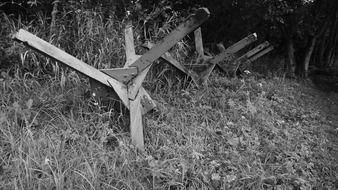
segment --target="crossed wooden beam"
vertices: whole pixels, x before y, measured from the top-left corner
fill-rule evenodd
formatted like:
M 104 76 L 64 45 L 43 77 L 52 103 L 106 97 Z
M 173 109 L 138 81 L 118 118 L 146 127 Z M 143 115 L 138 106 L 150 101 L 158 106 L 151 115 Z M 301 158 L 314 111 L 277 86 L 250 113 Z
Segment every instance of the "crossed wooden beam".
M 130 127 L 132 143 L 141 150 L 144 150 L 144 144 L 142 115 L 144 115 L 156 106 L 148 93 L 142 86 L 142 84 L 153 62 L 164 54 L 178 42 L 188 34 L 193 31 L 206 21 L 210 14 L 207 8 L 201 8 L 191 15 L 180 25 L 157 44 L 152 47 L 149 51 L 142 55 L 136 55 L 132 35 L 129 33 L 133 31 L 126 29 L 126 62 L 123 68 L 105 69 L 99 70 L 89 65 L 69 54 L 34 35 L 22 29 L 13 35 L 13 39 L 20 42 L 29 47 L 47 56 L 56 60 L 98 82 L 113 89 L 118 97 L 122 102 L 130 111 Z
M 227 72 L 232 69 L 234 73 L 238 69 L 241 64 L 248 64 L 254 61 L 260 57 L 264 55 L 273 50 L 273 46 L 270 46 L 267 41 L 259 45 L 245 54 L 238 58 L 235 54 L 242 49 L 257 40 L 257 36 L 256 33 L 251 34 L 234 44 L 226 49 L 224 47 L 221 43 L 220 48 L 221 53 L 220 53 L 212 57 L 204 54 L 202 35 L 201 28 L 199 27 L 194 31 L 195 43 L 195 48 L 199 57 L 196 61 L 197 64 L 191 65 L 183 65 L 173 58 L 169 52 L 165 53 L 160 57 L 184 73 L 191 77 L 194 82 L 197 86 L 201 86 L 205 84 L 211 73 L 217 65 L 222 71 Z M 143 46 L 150 49 L 155 45 L 150 42 L 146 42 Z M 198 69 L 198 67 L 203 67 L 203 69 Z

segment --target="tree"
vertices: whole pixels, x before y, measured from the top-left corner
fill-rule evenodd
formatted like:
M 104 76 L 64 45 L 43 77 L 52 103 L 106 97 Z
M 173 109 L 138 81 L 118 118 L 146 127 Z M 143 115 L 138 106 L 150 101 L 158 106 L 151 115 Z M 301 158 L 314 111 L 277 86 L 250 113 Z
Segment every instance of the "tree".
M 337 12 L 337 2 L 328 0 L 303 1 L 303 0 L 278 0 L 273 1 L 268 1 L 262 2 L 268 6 L 268 11 L 266 17 L 267 19 L 274 27 L 279 29 L 281 34 L 280 38 L 285 42 L 284 45 L 286 56 L 288 72 L 292 75 L 297 74 L 302 77 L 308 77 L 311 60 L 317 59 L 313 56 L 315 48 L 317 52 L 315 56 L 320 56 L 319 60 L 323 63 L 327 62 L 332 59 L 335 54 L 335 50 L 334 46 L 336 43 L 337 34 L 333 31 L 337 31 L 337 20 L 336 16 Z

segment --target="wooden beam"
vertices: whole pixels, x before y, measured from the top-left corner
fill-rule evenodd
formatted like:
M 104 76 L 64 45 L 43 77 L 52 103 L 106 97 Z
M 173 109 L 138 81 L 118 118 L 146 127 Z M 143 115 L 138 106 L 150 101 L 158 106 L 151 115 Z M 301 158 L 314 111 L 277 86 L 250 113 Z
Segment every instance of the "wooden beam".
M 109 87 L 112 87 L 126 107 L 129 108 L 129 104 L 126 85 L 118 81 L 104 73 L 78 59 L 73 56 L 54 46 L 32 34 L 22 29 L 20 29 L 17 33 L 13 35 L 13 39 L 17 41 L 21 42 L 33 49 L 49 57 L 54 59 L 75 70 Z
M 208 18 L 210 14 L 207 8 L 201 8 L 196 11 L 196 13 L 187 18 L 187 19 L 174 30 L 167 36 L 158 44 L 157 44 L 147 52 L 138 59 L 132 64 L 131 63 L 130 67 L 136 67 L 140 73 L 142 71 L 151 65 L 153 61 L 154 61 L 160 57 L 171 48 L 180 40 L 184 38 L 187 34 L 193 31 L 203 23 Z M 125 80 L 124 82 L 128 82 L 134 77 L 130 76 L 129 80 Z
M 217 64 L 221 62 L 222 61 L 229 59 L 232 55 L 246 46 L 257 40 L 257 36 L 256 33 L 255 33 L 246 37 L 238 42 L 234 44 L 228 48 L 223 52 L 217 55 L 212 59 L 209 61 L 213 64 Z
M 255 61 L 255 60 L 264 55 L 273 50 L 275 48 L 272 46 L 270 46 L 266 48 L 261 51 L 250 58 L 249 58 L 251 62 Z
M 144 144 L 143 127 L 142 112 L 141 108 L 142 108 L 140 95 L 137 95 L 135 99 L 134 100 L 130 100 L 130 128 L 132 143 L 140 150 L 144 150 Z
M 269 42 L 265 41 L 265 42 L 257 46 L 253 49 L 249 51 L 243 55 L 241 56 L 231 63 L 229 64 L 233 64 L 235 65 L 239 63 L 242 63 L 244 59 L 245 60 L 249 60 L 249 58 L 256 54 L 263 49 L 269 45 Z
M 262 43 L 257 46 L 253 49 L 247 52 L 245 55 L 249 58 L 261 51 L 265 48 L 269 46 L 269 42 L 267 41 L 266 41 Z
M 272 47 L 274 46 L 270 46 L 266 48 L 253 55 L 252 54 L 249 58 L 247 55 L 242 56 L 236 60 L 233 64 L 235 66 L 234 73 L 238 70 L 241 65 L 245 67 L 246 65 L 251 63 L 260 57 L 266 54 L 275 48 Z M 256 49 L 258 47 L 257 45 Z
M 199 27 L 194 31 L 195 47 L 195 48 L 199 56 L 200 57 L 204 57 L 204 50 L 203 45 L 202 34 L 201 27 Z
M 133 63 L 136 56 L 134 44 L 133 31 L 131 22 L 128 22 L 124 31 L 125 33 L 125 43 L 126 59 L 126 63 L 125 67 L 128 66 Z

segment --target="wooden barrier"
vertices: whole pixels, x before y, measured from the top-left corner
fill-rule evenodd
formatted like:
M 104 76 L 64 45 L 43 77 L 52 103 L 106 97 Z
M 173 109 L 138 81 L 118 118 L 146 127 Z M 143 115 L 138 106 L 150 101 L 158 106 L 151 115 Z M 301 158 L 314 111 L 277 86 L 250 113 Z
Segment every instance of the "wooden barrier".
M 199 86 L 205 85 L 208 78 L 216 65 L 223 69 L 222 63 L 227 63 L 233 61 L 235 58 L 234 54 L 245 47 L 257 40 L 257 36 L 255 33 L 250 35 L 246 37 L 224 50 L 219 54 L 213 57 L 205 55 L 204 52 L 202 36 L 201 27 L 194 31 L 195 41 L 195 47 L 198 54 L 198 58 L 193 66 L 189 65 L 182 65 L 177 61 L 167 52 L 160 57 L 177 68 L 181 71 L 190 76 L 196 85 Z M 142 46 L 148 48 L 152 48 L 154 44 L 148 42 Z
M 143 123 L 142 116 L 154 108 L 156 105 L 149 94 L 142 86 L 144 80 L 153 62 L 160 57 L 178 69 L 191 77 L 198 87 L 205 84 L 215 66 L 218 65 L 222 70 L 227 71 L 232 67 L 236 71 L 241 65 L 244 66 L 259 58 L 273 49 L 267 41 L 263 43 L 239 57 L 234 54 L 258 39 L 255 33 L 248 36 L 227 48 L 220 44 L 221 53 L 214 56 L 205 55 L 203 46 L 202 33 L 200 26 L 209 16 L 209 11 L 205 8 L 201 8 L 191 15 L 180 25 L 157 44 L 153 44 L 149 42 L 144 45 L 150 50 L 142 55 L 137 55 L 135 51 L 132 25 L 128 22 L 125 28 L 125 42 L 126 62 L 123 68 L 97 69 L 85 63 L 71 55 L 28 32 L 21 29 L 13 36 L 14 40 L 21 42 L 25 45 L 83 74 L 89 78 L 93 91 L 98 94 L 104 89 L 111 89 L 107 91 L 113 97 L 120 100 L 125 107 L 129 109 L 130 115 L 130 128 L 132 143 L 141 150 L 144 150 Z M 188 68 L 192 65 L 182 65 L 167 52 L 171 48 L 179 41 L 192 31 L 194 31 L 196 51 L 198 55 L 194 68 Z M 199 70 L 195 69 L 200 66 Z
M 153 62 L 164 54 L 180 40 L 184 38 L 189 33 L 193 31 L 206 21 L 210 14 L 207 8 L 200 8 L 192 15 L 191 15 L 181 24 L 160 42 L 143 55 L 136 55 L 132 35 L 131 26 L 125 30 L 126 55 L 127 59 L 123 68 L 105 69 L 99 70 L 81 61 L 69 54 L 32 34 L 24 30 L 20 29 L 13 37 L 14 40 L 21 42 L 25 45 L 49 57 L 54 59 L 75 70 L 85 75 L 91 79 L 108 87 L 112 88 L 118 97 L 122 102 L 130 111 L 130 127 L 132 143 L 141 150 L 144 150 L 144 143 L 142 114 L 146 113 L 153 108 L 155 105 L 149 94 L 143 89 L 142 84 L 149 69 Z
M 239 68 L 242 72 L 247 66 L 247 65 L 251 63 L 264 55 L 268 53 L 274 49 L 274 47 L 270 45 L 268 41 L 266 41 L 257 46 L 253 49 L 249 51 L 228 65 L 231 65 L 233 69 L 232 70 L 234 76 L 235 74 Z M 240 68 L 241 66 L 241 70 Z

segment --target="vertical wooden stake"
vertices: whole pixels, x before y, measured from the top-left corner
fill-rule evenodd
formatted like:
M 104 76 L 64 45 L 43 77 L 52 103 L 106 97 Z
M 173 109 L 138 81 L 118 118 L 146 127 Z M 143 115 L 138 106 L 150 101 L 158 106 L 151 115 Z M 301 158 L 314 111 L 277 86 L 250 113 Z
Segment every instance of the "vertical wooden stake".
M 142 111 L 141 98 L 139 94 L 138 94 L 134 100 L 129 99 L 130 105 L 130 128 L 132 143 L 133 144 L 140 150 L 144 150 L 144 145 L 143 128 Z
M 203 58 L 204 56 L 204 52 L 203 43 L 202 36 L 201 27 L 197 28 L 194 32 L 195 42 L 195 46 L 196 50 L 199 55 L 199 57 Z
M 136 57 L 135 49 L 134 44 L 133 32 L 132 25 L 130 22 L 128 22 L 125 29 L 125 44 L 126 58 L 126 62 L 125 67 L 126 67 L 133 63 L 138 57 Z

